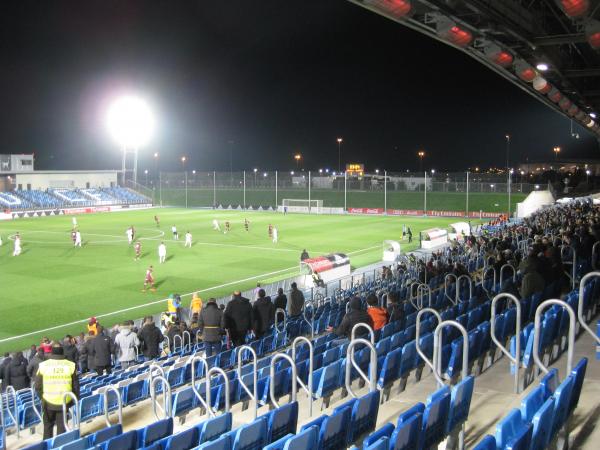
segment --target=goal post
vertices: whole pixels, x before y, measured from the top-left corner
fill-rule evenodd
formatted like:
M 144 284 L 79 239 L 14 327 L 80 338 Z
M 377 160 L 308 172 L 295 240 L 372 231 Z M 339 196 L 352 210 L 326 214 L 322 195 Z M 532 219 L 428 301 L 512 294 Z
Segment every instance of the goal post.
M 282 203 L 278 210 L 283 211 L 301 213 L 314 213 L 319 214 L 322 212 L 323 204 L 323 200 L 311 199 L 312 200 L 304 199 L 282 199 Z

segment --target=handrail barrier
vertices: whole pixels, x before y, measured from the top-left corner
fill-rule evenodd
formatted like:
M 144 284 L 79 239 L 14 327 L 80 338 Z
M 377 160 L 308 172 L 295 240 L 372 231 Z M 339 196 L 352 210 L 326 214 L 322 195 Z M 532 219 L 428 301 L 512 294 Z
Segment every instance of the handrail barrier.
M 597 261 L 598 260 L 597 251 L 598 246 L 600 246 L 600 241 L 593 243 L 592 250 L 592 257 L 591 255 L 592 269 L 595 271 L 599 269 Z
M 170 353 L 171 350 L 170 341 L 169 337 L 165 334 L 164 337 L 162 350 L 163 352 L 168 353 Z M 165 341 L 166 343 L 166 347 L 167 351 L 165 352 Z
M 576 325 L 575 313 L 571 307 L 571 306 L 562 300 L 556 299 L 550 299 L 541 303 L 536 310 L 535 315 L 533 348 L 532 352 L 534 361 L 539 368 L 546 374 L 549 373 L 549 369 L 542 362 L 539 355 L 539 346 L 541 322 L 541 313 L 548 307 L 554 305 L 561 306 L 566 309 L 569 315 L 568 351 L 567 356 L 567 369 L 565 377 L 571 374 L 575 341 L 575 323 Z
M 185 330 L 184 330 L 182 334 L 183 338 L 183 350 L 186 351 L 191 351 L 192 347 L 191 339 L 191 335 L 189 331 Z M 187 337 L 187 346 L 186 343 L 186 335 Z
M 251 346 L 245 345 L 237 348 L 237 370 L 238 382 L 245 391 L 254 404 L 254 420 L 257 416 L 258 406 L 257 378 L 258 368 L 257 369 L 258 360 L 256 352 Z M 242 375 L 243 355 L 247 350 L 252 355 L 253 375 L 253 388 L 251 393 L 247 385 L 243 382 Z
M 482 288 L 488 297 L 490 299 L 491 299 L 496 285 L 497 279 L 497 275 L 495 270 L 493 266 L 492 267 L 488 267 L 483 270 L 482 275 L 481 284 Z M 485 286 L 486 276 L 491 270 L 493 274 L 493 283 L 492 287 L 491 292 Z
M 460 276 L 459 276 L 456 283 L 457 301 L 457 303 L 461 301 L 461 280 L 465 279 L 468 281 L 469 293 L 469 297 L 467 301 L 473 297 L 473 283 L 471 277 L 468 275 L 464 274 Z
M 202 330 L 197 330 L 195 334 L 195 341 L 194 346 L 198 344 L 199 342 L 199 336 L 202 337 Z
M 69 391 L 64 393 L 62 400 L 63 422 L 66 431 L 71 431 L 80 428 L 80 411 L 77 396 L 76 398 L 75 393 Z M 72 400 L 72 406 L 75 411 L 72 415 L 73 425 L 72 429 L 69 425 L 68 420 L 67 404 L 66 399 L 69 398 Z M 18 424 L 17 427 L 18 430 Z
M 274 327 L 276 332 L 281 332 L 286 330 L 287 319 L 287 315 L 286 311 L 282 308 L 278 308 L 275 310 Z M 279 317 L 280 313 L 283 313 L 283 330 L 280 330 L 279 325 Z
M 212 402 L 211 383 L 212 375 L 218 375 L 214 378 L 223 377 L 225 389 L 225 413 L 230 412 L 230 388 L 229 379 L 226 372 L 222 368 L 218 367 L 213 367 L 208 370 L 205 376 L 206 394 L 206 402 L 210 410 L 212 411 Z M 217 415 L 213 412 L 211 415 L 214 417 Z
M 353 391 L 351 386 L 352 382 L 351 377 L 352 368 L 354 368 L 365 382 L 369 384 L 369 392 L 374 392 L 377 388 L 377 354 L 374 344 L 367 340 L 362 338 L 358 338 L 350 341 L 350 342 L 347 348 L 346 357 L 345 386 L 346 390 L 354 398 L 360 397 Z M 354 357 L 354 349 L 358 344 L 367 346 L 370 350 L 369 376 L 367 376 L 357 364 Z
M 430 286 L 426 284 L 423 283 L 418 286 L 417 291 L 417 302 L 419 306 L 419 310 L 423 308 L 423 298 L 425 294 L 428 294 L 429 301 L 427 307 L 431 307 L 432 296 L 432 292 Z
M 0 434 L 2 445 L 0 448 L 0 450 L 6 450 L 6 436 L 5 423 L 4 410 L 2 393 L 0 393 Z
M 10 418 L 12 419 L 16 426 L 17 438 L 20 438 L 20 428 L 18 418 L 19 418 L 16 391 L 12 385 L 8 385 L 5 390 L 6 406 L 6 410 Z M 9 396 L 12 397 L 13 403 L 14 411 L 11 411 L 10 407 L 10 403 Z M 3 407 L 3 399 L 0 403 L 0 407 L 4 408 Z M 4 428 L 4 422 L 1 423 L 2 427 Z M 2 395 L 0 392 L 0 400 L 2 399 Z
M 419 355 L 425 362 L 429 366 L 432 371 L 434 376 L 438 382 L 438 384 L 443 385 L 444 381 L 440 378 L 435 370 L 434 364 L 421 349 L 419 342 L 420 340 L 420 333 L 421 317 L 423 314 L 430 313 L 434 315 L 437 318 L 438 324 L 442 322 L 442 318 L 438 311 L 432 308 L 424 308 L 417 312 L 416 321 L 416 327 L 415 342 L 416 350 Z
M 311 338 L 314 338 L 314 322 L 316 310 L 313 302 L 309 300 L 305 301 L 304 306 L 302 312 L 302 317 L 305 322 L 310 326 L 311 336 Z M 307 306 L 309 306 L 311 310 L 310 315 L 311 319 L 309 321 L 306 315 L 307 310 Z
M 139 362 L 139 347 L 140 346 L 136 345 L 134 347 L 136 355 L 135 361 L 137 362 L 135 363 Z
M 270 375 L 269 392 L 270 398 L 272 405 L 276 408 L 280 407 L 275 397 L 275 363 L 280 359 L 284 359 L 290 364 L 292 371 L 292 379 L 297 381 L 297 368 L 294 360 L 288 355 L 284 353 L 277 353 L 271 358 L 270 369 Z M 292 391 L 291 396 L 291 401 L 295 402 L 297 398 L 297 383 L 292 383 L 291 386 Z
M 204 366 L 204 372 L 207 373 L 209 368 L 206 359 L 200 356 L 194 356 L 191 360 L 191 382 L 192 390 L 196 397 L 200 402 L 205 409 L 207 413 L 210 417 L 215 417 L 214 413 L 207 402 L 198 389 L 196 382 L 196 362 L 201 362 Z
M 33 387 L 29 388 L 31 392 L 32 402 L 32 408 L 34 412 L 40 421 L 40 423 L 43 421 L 41 413 L 37 408 L 35 402 L 36 396 L 37 398 L 37 393 Z M 5 422 L 0 422 L 0 423 L 4 423 Z
M 513 282 L 516 282 L 516 270 L 512 265 L 507 263 L 502 266 L 500 270 L 500 280 L 499 278 L 500 284 L 501 289 L 503 285 L 504 274 L 504 270 L 509 267 L 512 271 L 512 278 Z
M 580 325 L 587 332 L 595 339 L 598 345 L 600 345 L 600 338 L 586 322 L 583 314 L 584 314 L 583 307 L 584 309 L 584 292 L 585 286 L 590 279 L 596 277 L 600 277 L 600 271 L 594 271 L 590 272 L 583 277 L 580 282 L 577 314 Z M 598 241 L 595 245 L 600 243 Z
M 156 363 L 152 363 L 149 367 L 149 372 L 148 370 L 150 382 L 153 380 L 155 371 L 159 372 L 159 375 L 165 378 L 166 378 L 165 372 L 162 366 L 160 366 Z
M 118 424 L 123 424 L 122 407 L 122 399 L 120 391 L 112 385 L 108 385 L 103 393 L 104 413 L 104 417 L 107 428 L 108 427 L 112 426 L 109 416 L 110 415 L 109 408 L 109 392 L 113 392 L 116 396 L 117 400 L 117 410 Z
M 351 334 L 351 338 L 350 340 L 352 341 L 356 339 L 356 330 L 360 328 L 365 328 L 368 332 L 370 336 L 370 341 L 374 346 L 375 344 L 375 335 L 374 331 L 368 324 L 364 323 L 357 323 L 352 327 Z
M 161 420 L 161 418 L 157 411 L 157 406 L 164 415 L 166 419 L 172 416 L 172 402 L 171 389 L 170 385 L 165 377 L 161 376 L 157 376 L 151 380 L 150 385 L 150 394 L 152 405 L 153 412 L 157 420 Z M 163 383 L 163 405 L 161 406 L 158 401 L 156 392 L 157 386 L 159 382 Z
M 413 303 L 416 298 L 418 292 L 418 288 L 421 283 L 417 281 L 410 283 L 409 292 L 409 301 L 415 309 L 419 309 L 417 304 Z M 417 287 L 417 292 L 416 290 L 414 294 L 413 292 L 413 287 Z
M 500 293 L 494 297 L 491 303 L 490 329 L 491 339 L 497 346 L 507 357 L 514 365 L 515 370 L 514 377 L 514 393 L 517 394 L 520 392 L 520 386 L 519 382 L 520 376 L 520 371 L 521 329 L 521 318 L 522 314 L 521 309 L 521 304 L 517 297 L 508 293 Z M 515 356 L 513 357 L 508 349 L 497 339 L 495 331 L 496 315 L 496 310 L 497 302 L 503 298 L 507 298 L 515 304 L 516 310 L 515 344 Z
M 449 296 L 447 291 L 448 285 L 447 281 L 449 276 L 450 277 L 454 277 L 455 288 L 456 286 L 457 288 L 457 277 L 456 275 L 452 273 L 448 273 L 444 278 L 444 293 L 445 297 L 449 299 L 451 303 L 455 305 L 457 304 L 456 299 L 456 292 L 455 294 L 455 298 L 453 299 Z
M 178 348 L 180 352 L 184 347 L 183 342 L 184 342 L 182 336 L 175 334 L 173 337 L 173 353 L 177 352 L 178 350 Z M 177 346 L 177 342 L 179 341 L 179 346 Z
M 468 355 L 469 347 L 467 330 L 458 322 L 451 320 L 447 320 L 438 324 L 434 332 L 434 361 L 435 371 L 437 374 L 436 379 L 443 379 L 443 376 L 441 372 L 442 364 L 442 338 L 441 334 L 444 327 L 448 326 L 452 326 L 456 328 L 461 332 L 463 339 L 463 348 L 462 363 L 461 380 L 465 378 L 468 374 Z M 444 384 L 440 384 L 440 388 L 444 386 Z
M 303 336 L 299 336 L 294 339 L 292 346 L 292 359 L 296 362 L 296 348 L 299 343 L 303 342 L 307 344 L 309 349 L 309 367 L 307 383 L 306 385 L 299 376 L 296 379 L 298 383 L 304 390 L 307 394 L 309 399 L 309 416 L 313 417 L 312 416 L 313 406 L 313 376 L 314 366 L 313 368 L 314 360 L 314 350 L 312 341 Z

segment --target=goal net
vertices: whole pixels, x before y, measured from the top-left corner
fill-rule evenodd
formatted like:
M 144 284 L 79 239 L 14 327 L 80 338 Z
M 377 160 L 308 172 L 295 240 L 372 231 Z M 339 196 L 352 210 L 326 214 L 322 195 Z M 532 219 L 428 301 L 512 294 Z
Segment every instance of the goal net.
M 283 199 L 281 207 L 279 208 L 281 212 L 282 211 L 287 210 L 287 212 L 310 213 L 315 213 L 319 214 L 322 212 L 323 204 L 323 200 L 319 200 L 313 199 L 310 200 L 306 199 Z

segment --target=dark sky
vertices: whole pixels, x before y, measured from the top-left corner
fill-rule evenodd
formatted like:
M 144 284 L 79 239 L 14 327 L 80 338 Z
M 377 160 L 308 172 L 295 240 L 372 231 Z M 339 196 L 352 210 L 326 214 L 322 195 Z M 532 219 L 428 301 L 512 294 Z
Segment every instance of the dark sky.
M 417 168 L 416 150 L 425 148 L 428 167 L 452 170 L 464 169 L 468 165 L 503 165 L 506 131 L 512 135 L 511 160 L 552 159 L 554 145 L 563 147 L 562 157 L 598 157 L 598 142 L 578 126 L 581 140 L 570 138 L 569 121 L 461 53 L 343 0 L 127 1 L 123 0 L 73 1 L 7 1 L 0 4 L 0 84 L 4 114 L 0 124 L 0 153 L 35 153 L 37 169 L 88 169 L 117 168 L 120 164 L 119 150 L 107 134 L 104 114 L 111 98 L 126 92 L 136 92 L 148 99 L 156 112 L 158 128 L 151 144 L 144 149 L 140 169 L 153 168 L 149 154 L 160 152 L 162 169 L 177 168 L 180 155 L 187 154 L 191 170 L 229 169 L 229 151 L 233 151 L 233 169 L 293 169 L 292 155 L 298 151 L 304 155 L 306 168 L 337 167 L 337 136 L 343 136 L 343 161 L 363 162 L 370 168 L 401 170 Z

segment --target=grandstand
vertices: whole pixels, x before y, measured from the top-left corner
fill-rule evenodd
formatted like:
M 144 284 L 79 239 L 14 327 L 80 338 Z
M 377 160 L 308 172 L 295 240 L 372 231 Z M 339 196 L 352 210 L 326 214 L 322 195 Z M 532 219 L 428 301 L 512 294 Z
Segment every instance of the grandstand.
M 497 268 L 492 246 L 482 245 L 475 253 L 467 244 L 437 257 L 444 268 L 458 262 L 466 271 L 459 275 L 450 271 L 428 272 L 425 260 L 403 257 L 392 277 L 357 277 L 355 284 L 343 290 L 337 281 L 308 300 L 300 317 L 289 317 L 261 339 L 254 340 L 248 335 L 247 345 L 204 358 L 203 345 L 189 331 L 164 344 L 164 355 L 106 375 L 81 375 L 81 395 L 72 411 L 68 432 L 42 443 L 37 435 L 24 432 L 40 425 L 40 401 L 31 388 L 16 392 L 10 388 L 3 395 L 3 442 L 10 448 L 82 450 L 90 448 L 117 449 L 333 449 L 354 447 L 366 449 L 428 449 L 432 448 L 521 449 L 565 448 L 565 441 L 573 448 L 596 448 L 588 430 L 597 419 L 600 371 L 593 357 L 597 337 L 587 324 L 597 314 L 600 297 L 600 272 L 589 272 L 596 264 L 596 247 L 589 258 L 556 239 L 549 242 L 556 245 L 566 273 L 540 291 L 519 299 L 509 292 L 524 277 L 510 261 Z M 354 327 L 351 341 L 342 344 L 326 329 L 339 324 L 347 310 L 350 298 L 374 293 L 384 306 L 393 291 L 402 299 L 405 319 L 391 322 L 376 332 L 362 324 Z M 537 222 L 502 224 L 486 227 L 486 243 L 504 243 L 517 258 L 525 258 L 537 244 L 532 237 Z M 534 222 L 542 213 L 546 219 L 596 213 L 587 203 L 553 207 L 531 217 Z M 559 236 L 558 229 L 546 228 L 544 235 Z
M 9 192 L 0 192 L 0 206 L 4 209 L 14 211 L 58 208 L 75 207 L 85 207 L 107 205 L 152 204 L 152 200 L 139 193 L 127 188 L 119 187 L 107 188 L 69 189 L 27 190 L 16 190 Z

